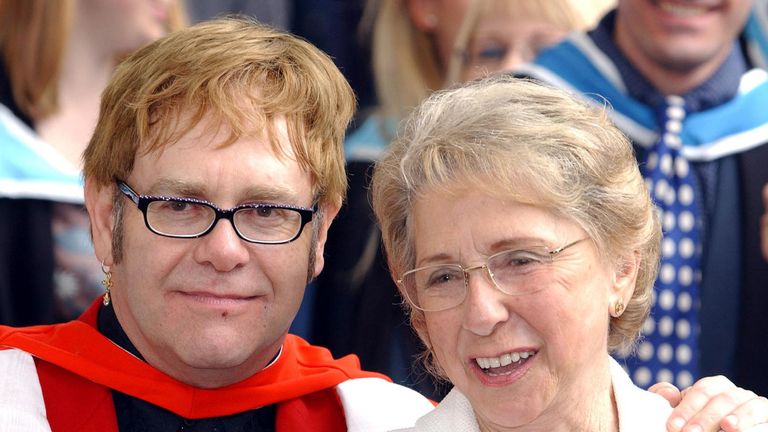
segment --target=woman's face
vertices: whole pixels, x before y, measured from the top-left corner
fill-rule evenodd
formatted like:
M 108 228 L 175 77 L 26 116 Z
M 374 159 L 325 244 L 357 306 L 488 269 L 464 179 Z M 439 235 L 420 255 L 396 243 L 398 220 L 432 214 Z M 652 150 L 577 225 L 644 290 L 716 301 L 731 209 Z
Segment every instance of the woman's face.
M 490 7 L 487 13 L 481 13 L 475 26 L 474 33 L 466 50 L 467 64 L 461 78 L 467 80 L 477 78 L 492 72 L 511 69 L 525 62 L 532 60 L 541 49 L 562 40 L 570 29 L 564 28 L 562 23 L 556 22 L 542 10 L 537 12 L 510 7 L 506 0 L 494 0 L 488 3 Z M 473 2 L 472 0 L 410 0 L 410 16 L 422 31 L 432 36 L 436 53 L 443 68 L 443 72 L 447 73 L 458 35 Z
M 465 16 L 473 0 L 406 0 L 408 4 L 408 10 L 412 20 L 419 29 L 432 37 L 437 56 L 443 68 L 447 69 L 455 41 Z
M 521 283 L 534 284 L 539 290 L 530 294 L 511 296 L 496 289 L 483 270 L 470 271 L 468 292 L 462 304 L 444 311 L 425 312 L 427 339 L 439 363 L 452 383 L 468 397 L 483 428 L 508 427 L 529 424 L 546 426 L 550 420 L 559 421 L 564 412 L 579 412 L 578 404 L 598 388 L 610 388 L 607 349 L 609 310 L 613 281 L 612 271 L 600 259 L 593 243 L 587 239 L 560 252 L 553 261 L 526 275 Z M 484 264 L 489 256 L 508 249 L 524 249 L 545 246 L 552 250 L 587 237 L 586 233 L 575 223 L 542 208 L 490 196 L 475 188 L 468 187 L 458 193 L 430 192 L 417 200 L 413 212 L 416 267 L 437 264 L 459 263 L 465 268 Z M 515 361 L 507 366 L 484 369 L 478 364 L 510 361 Z
M 511 70 L 527 62 L 532 61 L 541 50 L 559 42 L 565 37 L 570 29 L 565 28 L 560 24 L 554 22 L 543 13 L 537 14 L 521 11 L 515 11 L 505 7 L 492 10 L 478 19 L 475 32 L 470 39 L 465 51 L 465 64 L 462 79 L 466 81 L 479 78 L 491 73 L 504 70 Z

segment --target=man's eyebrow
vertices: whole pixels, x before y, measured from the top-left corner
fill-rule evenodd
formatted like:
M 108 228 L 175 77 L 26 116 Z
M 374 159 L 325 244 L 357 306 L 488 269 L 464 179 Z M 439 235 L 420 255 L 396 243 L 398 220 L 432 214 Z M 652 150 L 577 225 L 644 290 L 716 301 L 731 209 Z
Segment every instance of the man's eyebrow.
M 176 179 L 164 178 L 160 178 L 150 186 L 149 190 L 144 194 L 149 195 L 157 195 L 191 197 L 208 200 L 214 199 L 217 197 L 210 196 L 210 192 L 204 183 L 196 181 L 188 181 Z M 296 193 L 292 190 L 288 188 L 274 185 L 255 185 L 246 189 L 239 197 L 239 201 L 244 202 L 266 202 L 299 205 L 304 205 Z
M 241 198 L 245 201 L 264 201 L 297 205 L 301 204 L 298 196 L 293 190 L 283 187 L 271 185 L 267 186 L 259 185 L 249 188 Z
M 204 193 L 205 189 L 204 185 L 198 182 L 192 182 L 175 179 L 165 178 L 161 178 L 151 184 L 148 190 L 144 192 L 147 195 L 158 195 L 173 196 L 177 195 L 184 196 L 192 196 L 201 197 Z

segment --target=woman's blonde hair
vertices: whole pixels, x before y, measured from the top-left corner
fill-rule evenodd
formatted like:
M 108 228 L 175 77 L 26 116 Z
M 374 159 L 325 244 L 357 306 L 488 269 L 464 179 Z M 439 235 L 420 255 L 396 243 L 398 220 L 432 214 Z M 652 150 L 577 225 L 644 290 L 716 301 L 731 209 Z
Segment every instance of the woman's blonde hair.
M 377 163 L 372 182 L 372 198 L 374 211 L 379 221 L 392 275 L 395 280 L 415 266 L 414 234 L 411 225 L 414 202 L 431 191 L 467 185 L 524 203 L 539 206 L 579 224 L 593 241 L 605 262 L 611 265 L 626 265 L 620 259 L 639 254 L 640 262 L 635 290 L 621 318 L 611 318 L 608 339 L 609 350 L 630 349 L 652 305 L 652 290 L 658 266 L 661 231 L 657 214 L 640 173 L 629 141 L 610 121 L 605 111 L 564 92 L 527 81 L 504 76 L 493 76 L 457 88 L 434 93 L 406 120 L 402 131 L 385 158 Z M 412 326 L 429 347 L 424 312 L 408 306 Z
M 12 97 L 21 112 L 32 119 L 44 118 L 57 110 L 57 85 L 61 68 L 64 48 L 67 38 L 71 19 L 72 5 L 71 0 L 50 1 L 44 0 L 0 0 L 0 51 L 3 63 L 12 86 Z
M 2 53 L 2 61 L 11 84 L 13 100 L 23 114 L 34 120 L 39 120 L 56 112 L 58 108 L 58 85 L 65 47 L 72 23 L 73 5 L 72 0 L 0 0 L 0 53 Z M 167 29 L 172 32 L 185 26 L 186 19 L 181 0 L 174 0 L 169 9 Z
M 384 116 L 398 119 L 404 117 L 408 111 L 415 106 L 433 90 L 441 88 L 445 74 L 440 69 L 437 54 L 429 35 L 417 28 L 412 21 L 407 8 L 406 0 L 374 0 L 373 5 L 377 8 L 373 25 L 372 45 L 373 69 L 376 90 L 381 111 Z

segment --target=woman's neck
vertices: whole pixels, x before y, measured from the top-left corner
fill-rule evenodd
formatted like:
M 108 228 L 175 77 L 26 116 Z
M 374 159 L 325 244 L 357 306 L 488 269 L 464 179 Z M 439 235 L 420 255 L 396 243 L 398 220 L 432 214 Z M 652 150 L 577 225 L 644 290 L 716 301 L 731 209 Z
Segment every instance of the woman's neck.
M 531 423 L 512 428 L 507 428 L 485 423 L 478 417 L 481 432 L 519 431 L 524 432 L 564 432 L 579 431 L 602 432 L 619 432 L 619 427 L 617 406 L 612 386 L 612 382 L 608 356 L 602 365 L 595 364 L 589 367 L 595 372 L 581 375 L 578 382 L 571 383 L 568 387 L 562 387 L 548 408 Z
M 97 121 L 101 93 L 108 82 L 115 66 L 115 54 L 99 44 L 98 38 L 88 34 L 74 21 L 64 52 L 60 77 L 57 84 L 58 108 L 57 112 L 36 122 L 36 129 L 40 136 L 79 169 L 81 153 L 86 147 Z

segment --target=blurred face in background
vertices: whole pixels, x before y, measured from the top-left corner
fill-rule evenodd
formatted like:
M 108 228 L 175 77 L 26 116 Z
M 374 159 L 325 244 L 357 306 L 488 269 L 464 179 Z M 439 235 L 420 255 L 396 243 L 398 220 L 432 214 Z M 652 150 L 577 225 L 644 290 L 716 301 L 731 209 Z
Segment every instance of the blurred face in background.
M 503 4 L 507 0 L 499 0 L 478 17 L 475 29 L 463 51 L 461 80 L 465 81 L 475 79 L 500 70 L 510 70 L 533 59 L 543 49 L 561 41 L 572 29 L 548 16 L 544 11 L 536 11 L 529 9 L 516 9 Z
M 408 7 L 412 22 L 420 30 L 430 36 L 442 72 L 446 78 L 446 85 L 481 77 L 493 72 L 512 69 L 521 64 L 530 61 L 543 49 L 560 41 L 571 31 L 583 25 L 579 19 L 584 13 L 578 13 L 571 0 L 558 1 L 534 2 L 526 0 L 409 0 Z
M 178 7 L 177 0 L 79 0 L 76 4 L 75 25 L 84 27 L 96 38 L 102 42 L 106 50 L 122 54 L 132 51 L 166 34 L 169 27 L 169 18 L 173 8 Z
M 438 60 L 444 70 L 447 70 L 447 66 L 450 60 L 456 38 L 470 6 L 474 0 L 406 0 L 409 14 L 414 25 L 423 32 L 431 36 Z
M 619 0 L 616 24 L 615 39 L 620 48 L 633 64 L 658 87 L 671 77 L 682 76 L 695 78 L 693 85 L 704 81 L 720 66 L 728 54 L 736 37 L 744 25 L 752 4 L 751 0 L 709 0 L 695 1 L 665 0 Z

